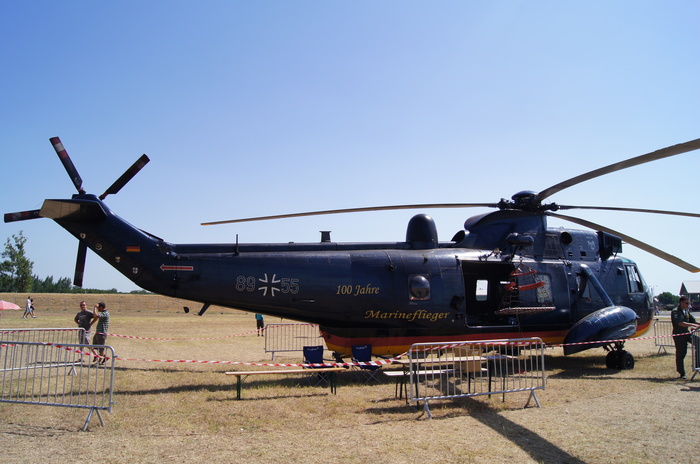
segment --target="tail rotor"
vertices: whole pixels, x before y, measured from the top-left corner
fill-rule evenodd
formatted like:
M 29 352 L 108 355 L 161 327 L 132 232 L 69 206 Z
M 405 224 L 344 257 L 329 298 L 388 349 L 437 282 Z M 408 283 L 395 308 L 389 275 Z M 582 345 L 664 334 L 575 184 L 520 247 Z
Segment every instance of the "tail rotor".
M 83 187 L 83 181 L 81 177 L 62 143 L 59 137 L 51 137 L 50 141 L 60 160 L 78 192 L 78 196 L 83 195 L 87 193 Z M 144 154 L 111 185 L 103 194 L 99 196 L 99 200 L 103 200 L 108 195 L 117 193 L 151 160 Z M 73 285 L 77 287 L 82 287 L 88 246 L 80 240 L 78 250 Z M 4 222 L 6 223 L 40 218 L 42 209 L 4 214 Z M 96 197 L 89 195 L 93 199 Z

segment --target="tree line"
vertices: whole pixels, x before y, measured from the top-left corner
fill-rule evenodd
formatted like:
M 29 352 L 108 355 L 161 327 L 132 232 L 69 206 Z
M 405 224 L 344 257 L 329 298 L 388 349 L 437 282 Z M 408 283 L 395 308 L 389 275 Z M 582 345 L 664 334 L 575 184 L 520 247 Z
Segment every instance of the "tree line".
M 66 277 L 61 277 L 55 280 L 53 276 L 48 276 L 43 279 L 33 273 L 34 264 L 28 257 L 26 253 L 26 245 L 27 239 L 22 231 L 7 238 L 4 249 L 0 255 L 3 259 L 0 263 L 0 293 L 25 293 L 29 294 L 36 293 L 118 293 L 116 288 L 107 290 L 99 289 L 86 289 L 74 287 L 70 278 Z M 150 293 L 145 291 L 134 291 L 133 293 Z

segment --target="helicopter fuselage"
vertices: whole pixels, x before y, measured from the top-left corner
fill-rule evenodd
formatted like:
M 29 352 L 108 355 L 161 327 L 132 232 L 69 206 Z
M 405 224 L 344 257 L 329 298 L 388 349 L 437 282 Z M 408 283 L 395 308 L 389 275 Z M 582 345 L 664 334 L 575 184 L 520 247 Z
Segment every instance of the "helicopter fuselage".
M 519 213 L 518 219 L 501 211 L 467 220 L 466 230 L 449 242 L 438 242 L 433 220 L 423 215 L 415 216 L 409 224 L 406 241 L 387 243 L 335 243 L 325 236 L 320 243 L 254 244 L 172 244 L 134 227 L 116 215 L 96 196 L 82 193 L 71 200 L 46 200 L 40 216 L 50 217 L 134 283 L 151 292 L 203 303 L 234 308 L 319 325 L 329 349 L 347 355 L 353 345 L 371 343 L 375 356 L 404 353 L 412 343 L 493 339 L 537 336 L 549 344 L 563 343 L 574 323 L 604 308 L 618 305 L 634 312 L 633 335 L 648 330 L 652 315 L 650 293 L 634 262 L 599 251 L 606 248 L 600 232 L 547 228 L 535 214 Z M 513 240 L 511 229 L 522 232 Z

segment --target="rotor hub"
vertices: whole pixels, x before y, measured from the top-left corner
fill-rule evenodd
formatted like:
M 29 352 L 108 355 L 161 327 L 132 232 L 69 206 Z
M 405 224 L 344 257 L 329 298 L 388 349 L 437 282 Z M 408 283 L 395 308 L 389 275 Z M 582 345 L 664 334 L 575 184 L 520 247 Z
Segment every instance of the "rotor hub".
M 557 211 L 559 207 L 556 203 L 542 204 L 538 199 L 537 192 L 525 190 L 517 193 L 512 196 L 512 200 L 501 199 L 497 205 L 500 210 L 518 210 L 532 212 Z

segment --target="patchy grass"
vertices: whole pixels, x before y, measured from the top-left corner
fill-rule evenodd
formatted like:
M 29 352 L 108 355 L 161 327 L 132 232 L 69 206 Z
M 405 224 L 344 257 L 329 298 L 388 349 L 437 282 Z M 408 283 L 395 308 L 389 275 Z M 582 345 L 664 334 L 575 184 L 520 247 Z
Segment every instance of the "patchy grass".
M 203 317 L 183 313 L 180 301 L 151 296 L 129 307 L 128 300 L 112 303 L 109 296 L 86 295 L 89 302 L 105 299 L 112 315 L 110 333 L 146 338 L 108 337 L 108 342 L 125 361 L 118 361 L 115 376 L 115 406 L 112 413 L 104 413 L 105 428 L 93 416 L 88 433 L 79 432 L 87 415 L 86 410 L 0 403 L 0 434 L 3 444 L 0 463 L 97 461 L 105 463 L 188 462 L 227 463 L 231 462 L 340 463 L 395 463 L 416 462 L 445 463 L 647 463 L 700 462 L 690 447 L 680 446 L 673 436 L 698 436 L 692 427 L 697 419 L 699 382 L 675 381 L 673 355 L 658 355 L 652 340 L 631 341 L 626 345 L 638 361 L 632 371 L 606 370 L 603 350 L 592 350 L 565 358 L 559 349 L 547 350 L 547 390 L 537 393 L 543 408 L 525 408 L 527 393 L 508 394 L 503 404 L 499 396 L 431 402 L 432 421 L 416 408 L 394 398 L 394 384 L 387 381 L 374 387 L 356 384 L 349 373 L 341 373 L 337 396 L 326 388 L 310 386 L 303 375 L 251 377 L 244 382 L 242 401 L 235 399 L 235 380 L 222 372 L 255 367 L 234 365 L 230 362 L 271 362 L 264 350 L 264 338 L 250 334 L 255 328 L 254 315 L 212 307 Z M 70 327 L 82 295 L 65 308 L 42 306 L 39 294 L 36 319 L 21 319 L 21 312 L 3 312 L 0 327 Z M 216 364 L 165 362 L 171 360 L 222 361 Z M 301 354 L 284 357 L 283 362 L 300 362 Z M 152 338 L 181 339 L 167 341 Z

